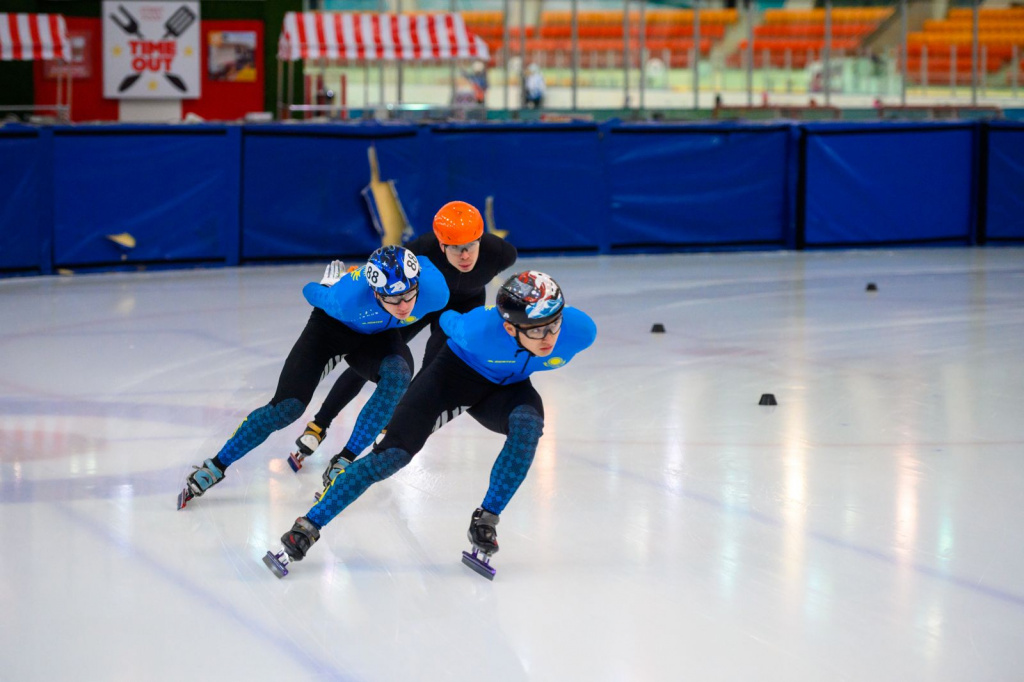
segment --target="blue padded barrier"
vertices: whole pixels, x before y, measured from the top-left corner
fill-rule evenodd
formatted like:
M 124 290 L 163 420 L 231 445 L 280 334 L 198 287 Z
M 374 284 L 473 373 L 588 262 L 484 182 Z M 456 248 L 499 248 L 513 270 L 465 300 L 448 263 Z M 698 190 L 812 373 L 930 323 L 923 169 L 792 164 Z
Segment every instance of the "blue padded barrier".
M 958 242 L 972 244 L 976 211 L 975 170 L 977 123 L 886 123 L 842 124 L 822 123 L 803 125 L 806 154 L 804 161 L 804 245 L 809 246 L 857 246 L 892 243 Z
M 376 145 L 382 180 L 393 180 L 416 234 L 428 232 L 432 215 L 446 200 L 465 199 L 482 207 L 493 196 L 496 228 L 509 231 L 509 240 L 523 251 L 613 251 L 626 249 L 868 246 L 899 244 L 1018 241 L 1024 237 L 1024 128 L 1020 122 L 958 123 L 659 124 L 610 121 L 606 123 L 466 123 L 423 126 L 405 123 L 210 125 L 3 126 L 0 133 L 0 272 L 51 272 L 54 266 L 114 266 L 124 263 L 175 263 L 364 256 L 380 243 L 361 193 L 369 181 L 368 147 Z M 123 232 L 133 236 L 136 248 L 121 247 L 107 237 Z
M 371 182 L 367 148 L 375 145 L 382 180 L 392 180 L 411 224 L 418 233 L 429 230 L 434 207 L 424 192 L 437 168 L 427 164 L 425 134 L 412 124 L 385 125 L 372 123 L 360 125 L 257 125 L 245 126 L 242 200 L 243 240 L 242 254 L 245 259 L 264 259 L 310 257 L 364 256 L 380 245 L 380 237 L 374 229 L 361 191 Z
M 985 234 L 987 240 L 991 241 L 1024 239 L 1024 125 L 1019 122 L 992 122 L 988 124 L 987 146 L 987 180 L 985 213 L 986 217 Z
M 659 124 L 608 125 L 607 129 L 605 159 L 608 179 L 612 246 L 691 245 L 786 245 L 790 230 L 794 188 L 792 180 L 791 125 L 749 126 L 730 124 L 675 126 Z
M 607 195 L 596 123 L 512 123 L 507 124 L 446 124 L 433 127 L 431 157 L 424 162 L 437 177 L 433 197 L 437 207 L 450 200 L 462 199 L 484 209 L 486 196 L 494 196 L 495 228 L 509 231 L 508 239 L 520 250 L 595 250 L 607 244 Z
M 55 188 L 54 261 L 58 265 L 175 261 L 217 261 L 237 264 L 239 223 L 238 208 L 238 176 L 240 165 L 240 129 L 226 126 L 119 125 L 56 128 L 54 139 Z M 128 233 L 136 240 L 135 248 L 125 248 L 110 240 L 107 236 Z
M 51 130 L 17 125 L 8 125 L 0 128 L 0 219 L 0 270 L 49 272 L 51 267 L 52 221 L 52 155 L 48 152 L 52 141 Z

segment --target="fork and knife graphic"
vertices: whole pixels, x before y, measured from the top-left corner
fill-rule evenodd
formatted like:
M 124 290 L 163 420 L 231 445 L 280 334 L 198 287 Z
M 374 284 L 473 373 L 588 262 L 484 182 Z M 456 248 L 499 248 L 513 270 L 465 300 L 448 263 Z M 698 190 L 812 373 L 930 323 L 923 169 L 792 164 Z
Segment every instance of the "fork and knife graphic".
M 165 33 L 161 40 L 165 40 L 170 37 L 177 38 L 188 29 L 197 18 L 195 13 L 188 7 L 183 5 L 176 10 L 164 24 Z M 118 10 L 121 14 L 115 13 L 110 15 L 111 20 L 116 24 L 129 36 L 135 36 L 140 40 L 145 40 L 137 20 L 123 5 L 118 5 Z M 182 92 L 187 92 L 187 85 L 180 76 L 172 73 L 164 73 L 164 77 L 175 87 Z M 118 92 L 123 92 L 128 89 L 141 77 L 141 73 L 127 75 L 118 86 Z

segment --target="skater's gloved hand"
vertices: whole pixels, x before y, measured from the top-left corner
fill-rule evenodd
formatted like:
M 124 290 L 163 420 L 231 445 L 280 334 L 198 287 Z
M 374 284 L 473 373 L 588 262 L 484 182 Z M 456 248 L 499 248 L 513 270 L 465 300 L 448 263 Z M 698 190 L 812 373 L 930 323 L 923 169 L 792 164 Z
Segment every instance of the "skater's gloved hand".
M 320 282 L 321 285 L 329 287 L 338 282 L 345 272 L 345 267 L 343 262 L 339 260 L 334 260 L 329 264 L 325 270 L 324 275 Z

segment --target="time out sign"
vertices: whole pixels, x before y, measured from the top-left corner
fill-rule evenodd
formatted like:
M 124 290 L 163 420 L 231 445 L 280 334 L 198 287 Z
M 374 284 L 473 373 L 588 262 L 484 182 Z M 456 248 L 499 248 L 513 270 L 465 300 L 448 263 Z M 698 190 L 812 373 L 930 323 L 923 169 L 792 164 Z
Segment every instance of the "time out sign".
M 103 0 L 103 43 L 104 97 L 116 99 L 194 99 L 200 97 L 200 59 L 199 46 L 200 24 L 200 3 L 195 1 L 175 2 L 137 2 L 122 0 Z

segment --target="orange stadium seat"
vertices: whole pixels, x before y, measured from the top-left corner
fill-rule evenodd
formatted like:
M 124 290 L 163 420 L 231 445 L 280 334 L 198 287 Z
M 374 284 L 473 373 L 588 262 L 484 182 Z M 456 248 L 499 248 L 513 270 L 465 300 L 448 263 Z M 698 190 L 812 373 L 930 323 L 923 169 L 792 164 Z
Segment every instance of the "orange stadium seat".
M 755 66 L 767 65 L 803 68 L 809 59 L 818 59 L 826 44 L 825 9 L 784 9 L 778 8 L 765 10 L 762 24 L 755 28 L 753 45 Z M 877 29 L 880 23 L 893 14 L 893 8 L 859 7 L 833 9 L 831 19 L 831 35 L 830 45 L 833 52 L 855 52 L 860 48 L 863 40 Z M 746 49 L 747 41 L 743 40 L 737 52 L 727 58 L 729 65 L 736 66 L 744 59 L 742 52 Z
M 926 20 L 922 31 L 908 34 L 908 73 L 917 72 L 916 77 L 919 81 L 921 66 L 925 65 L 929 81 L 941 82 L 943 75 L 948 79 L 953 66 L 952 55 L 956 54 L 955 70 L 959 73 L 972 71 L 973 39 L 974 35 L 972 10 L 968 8 L 954 8 L 949 11 L 945 19 Z M 978 38 L 981 64 L 988 73 L 998 72 L 1012 60 L 1014 45 L 1020 51 L 1024 46 L 1024 8 L 981 8 L 978 13 Z
M 687 66 L 693 46 L 694 14 L 692 10 L 654 8 L 644 14 L 643 33 L 647 50 L 659 58 L 666 59 L 672 67 Z M 579 47 L 584 64 L 595 54 L 601 64 L 621 64 L 626 44 L 623 25 L 624 13 L 620 10 L 580 11 L 577 20 Z M 548 64 L 560 58 L 564 64 L 571 54 L 572 14 L 565 10 L 544 10 L 537 27 L 529 26 L 526 31 L 526 49 L 534 60 L 542 59 Z M 728 26 L 739 21 L 736 9 L 710 9 L 700 11 L 699 48 L 702 55 L 708 56 L 714 43 L 723 39 Z M 493 52 L 502 50 L 502 12 L 462 12 L 469 29 L 487 41 Z M 641 32 L 639 11 L 631 10 L 629 16 L 629 47 L 635 58 Z M 521 32 L 518 27 L 510 27 L 509 48 L 514 52 L 519 50 Z

